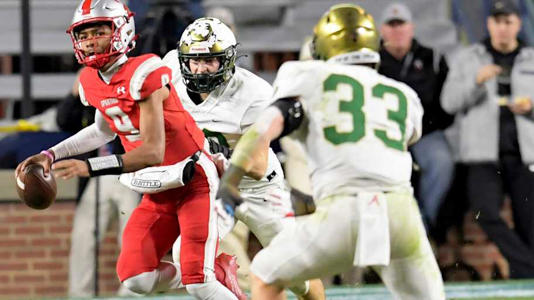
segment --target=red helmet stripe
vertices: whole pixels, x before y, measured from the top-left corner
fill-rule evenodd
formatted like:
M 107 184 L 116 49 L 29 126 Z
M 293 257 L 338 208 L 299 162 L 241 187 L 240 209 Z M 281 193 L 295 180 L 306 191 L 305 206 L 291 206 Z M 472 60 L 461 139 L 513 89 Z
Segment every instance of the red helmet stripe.
M 85 15 L 90 14 L 90 11 L 92 0 L 85 0 L 82 6 L 82 14 Z

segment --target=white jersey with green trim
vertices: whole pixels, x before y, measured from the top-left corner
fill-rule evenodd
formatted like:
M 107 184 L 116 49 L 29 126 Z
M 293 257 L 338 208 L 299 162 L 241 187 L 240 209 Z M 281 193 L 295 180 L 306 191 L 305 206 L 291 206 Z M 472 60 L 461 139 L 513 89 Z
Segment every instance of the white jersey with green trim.
M 275 90 L 274 99 L 289 97 L 298 97 L 303 106 L 305 118 L 299 129 L 292 133 L 293 137 L 302 143 L 307 152 L 315 200 L 329 195 L 362 190 L 371 190 L 384 191 L 409 186 L 412 167 L 412 158 L 406 147 L 420 138 L 421 133 L 423 109 L 416 93 L 407 85 L 379 74 L 371 67 L 337 64 L 321 61 L 297 61 L 284 63 L 278 73 L 273 85 Z
M 180 70 L 177 49 L 166 54 L 163 60 L 164 64 L 172 69 L 172 82 L 185 109 L 190 113 L 197 124 L 204 132 L 207 138 L 216 139 L 218 143 L 233 148 L 241 136 L 255 121 L 259 115 L 272 101 L 272 88 L 269 83 L 245 69 L 236 66 L 235 73 L 228 82 L 212 91 L 206 99 L 199 104 L 195 104 L 188 94 L 186 86 L 183 81 Z M 239 187 L 244 191 L 248 189 L 268 189 L 275 185 L 279 188 L 283 183 L 284 175 L 280 163 L 272 149 L 269 149 L 268 167 L 265 176 L 259 181 L 246 176 L 242 181 Z

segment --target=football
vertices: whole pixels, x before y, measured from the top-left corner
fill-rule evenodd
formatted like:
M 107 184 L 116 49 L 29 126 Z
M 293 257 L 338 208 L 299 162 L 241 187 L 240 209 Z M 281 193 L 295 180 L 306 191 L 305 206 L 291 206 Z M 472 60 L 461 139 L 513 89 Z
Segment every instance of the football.
M 26 167 L 16 179 L 16 188 L 20 199 L 29 207 L 40 210 L 48 208 L 54 201 L 56 197 L 57 188 L 55 180 L 51 172 L 46 177 L 44 174 L 44 170 L 42 166 L 38 164 L 31 164 Z

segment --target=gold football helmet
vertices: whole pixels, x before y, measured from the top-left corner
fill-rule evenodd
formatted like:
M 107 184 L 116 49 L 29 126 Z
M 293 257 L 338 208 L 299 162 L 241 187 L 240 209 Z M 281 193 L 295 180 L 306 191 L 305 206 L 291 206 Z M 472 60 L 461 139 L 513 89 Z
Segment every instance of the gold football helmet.
M 314 34 L 312 48 L 312 53 L 315 59 L 325 60 L 333 60 L 341 63 L 356 64 L 379 63 L 380 59 L 378 52 L 379 46 L 379 36 L 375 26 L 373 17 L 360 7 L 352 4 L 339 4 L 333 6 L 323 15 L 314 28 Z
M 196 20 L 185 29 L 178 44 L 178 56 L 183 79 L 188 89 L 194 92 L 201 93 L 208 93 L 227 81 L 231 79 L 235 71 L 235 62 L 237 55 L 237 44 L 235 36 L 229 27 L 216 18 L 207 18 L 201 18 Z M 189 59 L 207 58 L 216 57 L 220 62 L 220 68 L 216 73 L 206 74 L 193 74 L 190 69 L 189 64 Z

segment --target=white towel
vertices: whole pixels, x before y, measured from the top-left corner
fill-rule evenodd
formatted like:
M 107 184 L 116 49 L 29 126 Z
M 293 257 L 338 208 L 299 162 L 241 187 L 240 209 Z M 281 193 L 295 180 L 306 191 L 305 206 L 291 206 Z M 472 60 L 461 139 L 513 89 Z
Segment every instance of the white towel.
M 356 201 L 359 214 L 359 225 L 356 249 L 353 264 L 357 266 L 382 265 L 388 265 L 390 261 L 390 249 L 389 222 L 386 197 L 384 193 L 377 193 L 359 192 Z

